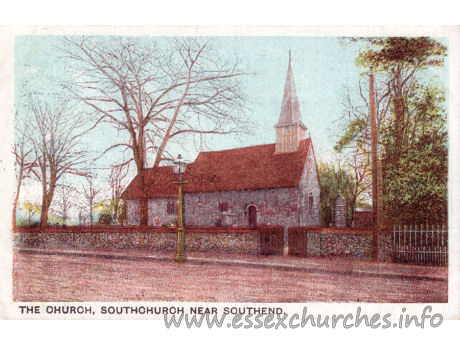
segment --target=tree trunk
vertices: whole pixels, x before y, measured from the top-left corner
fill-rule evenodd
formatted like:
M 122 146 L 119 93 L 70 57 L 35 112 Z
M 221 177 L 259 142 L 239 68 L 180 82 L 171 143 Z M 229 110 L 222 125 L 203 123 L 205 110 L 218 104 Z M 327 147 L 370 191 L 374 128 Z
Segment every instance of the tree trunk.
M 42 199 L 41 213 L 40 218 L 40 227 L 42 228 L 46 228 L 48 224 L 48 208 L 46 198 L 46 193 L 45 195 Z
M 13 201 L 12 218 L 12 225 L 13 231 L 14 231 L 16 224 L 16 213 L 19 196 L 20 192 L 20 188 L 22 183 L 22 168 L 21 166 L 19 174 L 17 190 Z
M 63 214 L 63 225 L 66 226 L 67 216 L 67 211 L 65 206 Z
M 396 73 L 396 85 L 394 102 L 395 118 L 395 143 L 396 155 L 395 159 L 399 158 L 403 141 L 404 131 L 404 100 L 402 92 L 402 87 L 401 72 L 398 70 Z
M 93 225 L 93 200 L 91 197 L 89 200 L 90 212 L 89 210 L 90 226 L 91 228 Z
M 48 200 L 46 184 L 46 174 L 43 174 L 42 189 L 42 203 L 41 208 L 40 223 L 40 227 L 42 228 L 46 228 L 48 224 Z
M 12 225 L 13 231 L 15 230 L 16 222 L 16 212 L 18 200 L 18 195 L 16 195 L 14 200 L 13 202 L 12 219 Z
M 350 226 L 353 226 L 355 219 L 355 207 L 357 198 L 355 195 L 352 199 L 351 204 L 352 205 L 351 208 Z
M 139 130 L 137 144 L 137 150 L 134 151 L 136 165 L 138 172 L 139 182 L 138 191 L 140 196 L 139 201 L 140 223 L 141 226 L 144 226 L 148 225 L 148 211 L 147 202 L 145 194 L 145 165 L 144 136 L 144 132 L 142 126 Z M 133 147 L 136 147 L 135 141 L 133 138 Z
M 378 158 L 377 161 L 377 165 L 378 169 L 377 173 L 378 175 L 377 179 L 378 185 L 378 197 L 377 204 L 379 219 L 379 223 L 381 229 L 385 225 L 383 219 L 384 219 L 383 214 L 383 203 L 382 198 L 383 194 L 383 190 L 382 163 L 380 158 Z
M 48 226 L 48 213 L 54 194 L 56 184 L 56 180 L 55 175 L 52 171 L 50 178 L 49 189 L 47 192 L 46 187 L 46 180 L 43 181 L 43 192 L 42 205 L 40 223 L 40 227 L 44 228 Z

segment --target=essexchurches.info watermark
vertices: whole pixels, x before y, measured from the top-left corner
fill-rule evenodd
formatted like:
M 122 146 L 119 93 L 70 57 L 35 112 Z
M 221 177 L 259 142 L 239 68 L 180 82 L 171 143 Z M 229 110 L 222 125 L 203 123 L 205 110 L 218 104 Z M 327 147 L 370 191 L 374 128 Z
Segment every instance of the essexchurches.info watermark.
M 215 327 L 220 328 L 224 327 L 237 329 L 241 328 L 248 329 L 252 328 L 257 329 L 263 328 L 268 329 L 288 328 L 292 329 L 308 327 L 329 328 L 334 329 L 338 327 L 342 327 L 346 329 L 356 328 L 362 326 L 369 327 L 373 329 L 404 328 L 414 327 L 421 328 L 430 327 L 435 328 L 440 326 L 443 321 L 443 316 L 439 313 L 432 313 L 433 309 L 430 305 L 425 306 L 421 315 L 412 315 L 406 314 L 406 308 L 403 307 L 399 316 L 395 318 L 390 312 L 383 315 L 377 313 L 370 315 L 361 313 L 361 307 L 358 307 L 355 313 L 327 315 L 323 316 L 319 314 L 314 315 L 309 313 L 307 307 L 303 308 L 302 316 L 297 313 L 290 315 L 283 312 L 281 308 L 259 308 L 255 307 L 231 308 L 224 308 L 224 313 L 219 316 L 215 313 L 198 314 L 164 314 L 164 322 L 167 329 L 172 326 L 179 327 L 184 325 L 188 328 L 205 326 L 209 328 Z

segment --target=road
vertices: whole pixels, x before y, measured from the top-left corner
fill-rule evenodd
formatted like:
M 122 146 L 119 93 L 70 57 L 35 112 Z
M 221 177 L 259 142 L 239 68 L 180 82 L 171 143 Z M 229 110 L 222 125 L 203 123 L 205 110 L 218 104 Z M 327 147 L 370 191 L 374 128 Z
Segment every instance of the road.
M 446 280 L 428 280 L 399 277 L 378 277 L 318 272 L 310 273 L 269 268 L 186 263 L 182 264 L 160 261 L 137 261 L 109 258 L 37 254 L 20 252 L 15 251 L 13 255 L 13 301 L 45 302 L 82 301 L 173 301 L 246 302 L 370 302 L 388 303 L 409 302 L 425 303 L 447 302 L 448 285 Z

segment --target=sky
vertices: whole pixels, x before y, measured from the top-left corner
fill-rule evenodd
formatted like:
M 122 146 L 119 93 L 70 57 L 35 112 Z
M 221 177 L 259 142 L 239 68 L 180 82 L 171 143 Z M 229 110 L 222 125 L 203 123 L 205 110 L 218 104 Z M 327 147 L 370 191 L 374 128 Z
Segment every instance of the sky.
M 239 58 L 242 69 L 249 73 L 244 79 L 245 92 L 248 98 L 249 118 L 255 125 L 252 135 L 238 137 L 230 136 L 222 136 L 208 137 L 207 146 L 212 150 L 217 150 L 270 143 L 275 142 L 275 133 L 274 126 L 279 118 L 288 63 L 289 49 L 292 55 L 292 67 L 302 114 L 304 122 L 312 139 L 317 159 L 321 161 L 331 161 L 334 157 L 333 147 L 337 140 L 337 121 L 343 113 L 345 88 L 349 87 L 354 96 L 359 97 L 356 86 L 362 69 L 356 66 L 355 59 L 361 47 L 355 44 L 344 45 L 338 37 L 213 37 L 214 50 L 222 57 L 230 59 Z M 15 42 L 15 74 L 16 98 L 20 94 L 19 85 L 26 82 L 38 89 L 48 91 L 56 90 L 57 81 L 66 78 L 68 67 L 68 60 L 62 58 L 59 48 L 61 36 L 38 36 L 17 36 Z M 113 133 L 108 135 L 110 128 L 99 128 L 88 136 L 92 149 L 101 150 L 108 147 L 111 140 L 117 140 Z M 447 89 L 448 79 L 448 62 L 444 67 L 428 72 L 428 78 L 436 77 Z M 188 161 L 193 161 L 198 153 L 191 147 L 184 152 L 180 152 Z M 40 192 L 40 188 L 30 183 L 25 187 L 34 192 L 26 193 L 30 199 Z M 100 164 L 106 165 L 120 157 L 108 155 Z M 164 41 L 161 37 L 146 37 L 142 39 L 153 39 Z M 438 39 L 447 45 L 447 39 Z

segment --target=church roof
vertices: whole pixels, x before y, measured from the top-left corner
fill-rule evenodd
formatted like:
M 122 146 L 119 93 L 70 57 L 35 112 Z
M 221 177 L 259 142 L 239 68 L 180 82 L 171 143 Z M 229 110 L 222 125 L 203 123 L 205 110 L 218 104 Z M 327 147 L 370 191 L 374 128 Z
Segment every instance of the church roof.
M 289 55 L 289 61 L 287 75 L 285 85 L 284 93 L 279 121 L 275 127 L 284 126 L 296 123 L 300 123 L 304 127 L 306 128 L 302 121 L 302 116 L 300 110 L 300 106 L 299 101 L 297 95 L 295 83 L 292 70 L 290 52 Z
M 299 148 L 296 152 L 279 154 L 275 154 L 275 144 L 269 144 L 219 151 L 201 152 L 193 163 L 188 164 L 183 179 L 189 183 L 184 184 L 184 193 L 191 193 L 239 190 L 264 189 L 295 187 L 299 185 L 311 143 L 311 139 L 306 139 L 301 141 Z M 178 180 L 171 165 L 145 169 L 145 198 L 177 195 L 177 185 L 171 183 Z M 135 199 L 141 197 L 141 190 L 138 176 L 136 176 L 124 192 L 122 196 L 123 199 Z

